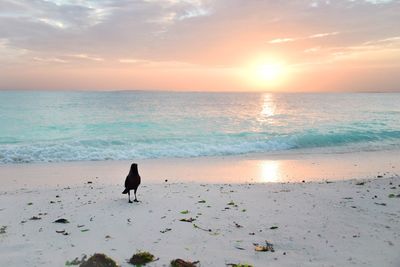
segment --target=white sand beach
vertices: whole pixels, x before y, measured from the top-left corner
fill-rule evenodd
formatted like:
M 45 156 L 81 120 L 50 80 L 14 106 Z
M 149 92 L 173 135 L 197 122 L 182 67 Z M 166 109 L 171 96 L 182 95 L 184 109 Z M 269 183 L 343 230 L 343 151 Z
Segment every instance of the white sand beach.
M 283 1 L 215 0 L 0 0 L 0 267 L 127 267 L 131 266 L 168 267 L 400 267 L 400 0 Z
M 400 266 L 400 177 L 396 174 L 385 174 L 373 178 L 352 180 L 285 183 L 219 183 L 167 182 L 149 183 L 144 179 L 138 191 L 139 203 L 128 204 L 127 195 L 122 195 L 122 182 L 113 184 L 96 177 L 85 177 L 69 186 L 52 184 L 33 187 L 17 181 L 12 188 L 0 190 L 0 266 L 64 266 L 68 261 L 98 252 L 107 254 L 122 266 L 132 266 L 126 261 L 138 250 L 151 252 L 159 259 L 147 266 L 168 266 L 171 260 L 177 258 L 200 262 L 199 266 L 223 266 L 240 263 L 258 266 Z M 255 244 L 264 245 L 266 241 L 273 244 L 274 252 L 255 252 Z M 63 224 L 53 222 L 62 217 L 70 222 Z M 183 222 L 179 220 L 191 218 L 194 222 Z

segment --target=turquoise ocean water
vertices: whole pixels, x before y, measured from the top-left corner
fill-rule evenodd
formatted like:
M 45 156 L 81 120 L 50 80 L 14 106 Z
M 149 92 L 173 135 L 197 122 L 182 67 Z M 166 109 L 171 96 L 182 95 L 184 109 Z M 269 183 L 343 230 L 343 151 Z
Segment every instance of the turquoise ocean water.
M 319 150 L 327 153 L 352 151 L 400 149 L 400 94 L 383 93 L 379 94 L 368 93 L 340 94 L 280 94 L 258 93 L 184 93 L 162 92 L 15 92 L 5 91 L 0 93 L 0 164 L 32 162 L 51 162 L 97 160 L 113 160 L 234 155 L 258 152 L 265 153 L 304 149 Z

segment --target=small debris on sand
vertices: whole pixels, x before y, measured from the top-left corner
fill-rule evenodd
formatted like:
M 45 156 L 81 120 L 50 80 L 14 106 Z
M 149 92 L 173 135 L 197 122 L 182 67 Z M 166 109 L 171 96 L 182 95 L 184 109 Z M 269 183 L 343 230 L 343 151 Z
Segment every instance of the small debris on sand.
M 185 222 L 189 222 L 190 223 L 194 221 L 195 221 L 195 219 L 190 217 L 190 218 L 187 219 L 183 218 L 185 219 L 180 219 L 180 221 Z
M 6 232 L 6 230 L 7 226 L 2 226 L 0 229 L 0 234 L 5 234 Z
M 235 222 L 234 223 L 237 228 L 242 228 L 243 226 Z
M 70 222 L 68 220 L 64 218 L 61 218 L 56 220 L 55 219 L 54 223 L 62 223 L 65 224 Z
M 207 229 L 199 226 L 195 224 L 193 224 L 193 226 L 194 228 L 202 230 L 208 232 L 212 232 L 212 230 L 211 229 Z
M 235 204 L 233 201 L 229 201 L 231 202 L 227 203 L 227 205 L 232 206 L 236 205 Z
M 59 231 L 62 235 L 66 236 L 70 234 L 64 230 L 65 231 Z M 56 230 L 56 232 L 57 232 L 57 231 Z
M 273 247 L 273 244 L 268 242 L 269 241 L 265 241 L 266 245 L 264 246 L 256 244 L 254 244 L 255 246 L 255 251 L 262 252 L 264 252 L 268 251 L 273 252 L 275 251 Z

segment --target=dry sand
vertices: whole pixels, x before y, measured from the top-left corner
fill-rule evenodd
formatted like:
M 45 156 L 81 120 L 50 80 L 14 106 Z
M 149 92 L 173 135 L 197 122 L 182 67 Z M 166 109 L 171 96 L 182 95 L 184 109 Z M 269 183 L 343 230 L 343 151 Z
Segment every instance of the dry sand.
M 64 266 L 67 261 L 97 252 L 105 253 L 123 266 L 131 266 L 126 262 L 137 250 L 149 251 L 160 259 L 147 266 L 169 266 L 170 259 L 179 258 L 200 262 L 200 266 L 224 266 L 231 263 L 245 263 L 260 266 L 400 266 L 400 176 L 393 175 L 387 178 L 325 182 L 246 184 L 159 183 L 153 184 L 143 183 L 138 192 L 139 203 L 128 204 L 127 196 L 122 194 L 122 185 L 103 183 L 101 179 L 89 178 L 85 181 L 70 187 L 60 186 L 0 190 L 0 266 Z M 255 242 L 263 246 L 266 240 L 274 245 L 274 252 L 255 252 Z M 59 218 L 65 218 L 70 222 L 66 224 L 53 223 Z M 196 219 L 190 223 L 179 219 Z

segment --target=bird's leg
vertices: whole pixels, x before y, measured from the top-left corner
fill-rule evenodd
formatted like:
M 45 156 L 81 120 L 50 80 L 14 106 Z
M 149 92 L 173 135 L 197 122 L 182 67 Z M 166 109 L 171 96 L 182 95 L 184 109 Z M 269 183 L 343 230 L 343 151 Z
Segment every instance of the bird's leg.
M 130 191 L 128 191 L 128 197 L 129 203 L 133 203 L 130 199 Z
M 134 193 L 135 197 L 134 201 L 136 202 L 140 202 L 137 200 L 136 193 L 137 189 L 134 189 Z

